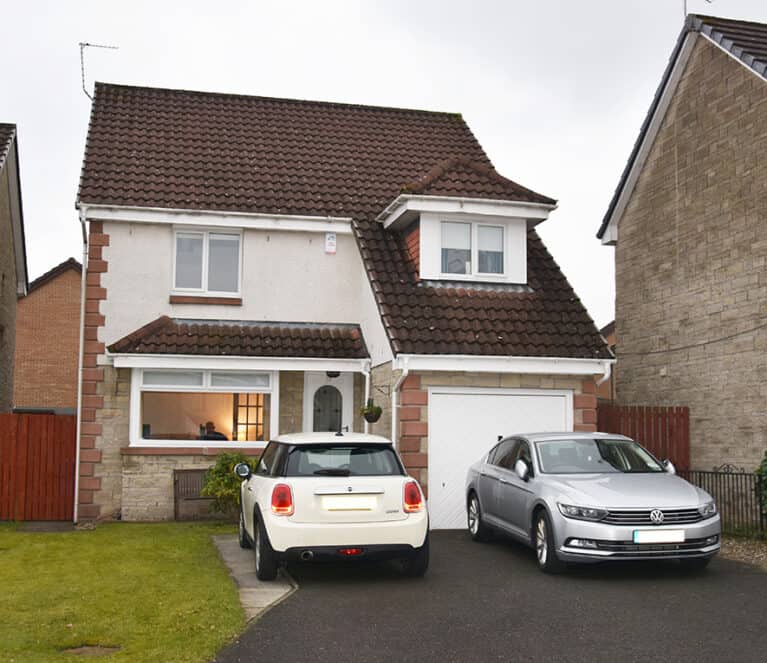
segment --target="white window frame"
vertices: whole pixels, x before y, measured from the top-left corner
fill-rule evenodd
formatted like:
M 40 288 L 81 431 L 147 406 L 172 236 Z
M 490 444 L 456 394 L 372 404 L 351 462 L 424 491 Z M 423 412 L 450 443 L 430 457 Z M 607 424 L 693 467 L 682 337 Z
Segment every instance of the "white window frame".
M 279 434 L 279 371 L 249 370 L 240 370 L 241 373 L 260 373 L 269 376 L 268 385 L 263 387 L 216 387 L 211 385 L 211 374 L 222 372 L 239 372 L 233 369 L 204 369 L 182 368 L 175 369 L 143 368 L 132 368 L 131 373 L 131 389 L 129 423 L 129 446 L 134 447 L 175 447 L 214 448 L 261 449 L 265 447 L 268 441 Z M 181 440 L 143 439 L 141 433 L 141 396 L 143 392 L 232 393 L 262 393 L 270 395 L 270 429 L 264 441 L 241 442 L 230 440 Z M 199 372 L 203 374 L 202 386 L 153 385 L 143 385 L 143 371 L 159 371 L 166 372 Z
M 439 234 L 440 238 L 439 249 L 439 266 L 441 279 L 474 280 L 485 278 L 503 280 L 507 278 L 508 270 L 507 228 L 504 224 L 494 223 L 487 223 L 465 220 L 442 218 L 439 222 Z M 471 255 L 471 273 L 459 274 L 442 271 L 442 251 L 444 247 L 443 240 L 443 228 L 445 223 L 458 223 L 470 225 Z M 502 233 L 503 265 L 503 269 L 501 273 L 485 272 L 479 272 L 479 260 L 478 233 L 480 227 L 500 229 Z
M 173 247 L 172 255 L 171 294 L 225 297 L 237 297 L 241 296 L 242 282 L 243 256 L 243 233 L 241 229 L 185 227 L 176 226 L 173 231 L 172 237 Z M 238 264 L 237 291 L 217 291 L 208 289 L 209 245 L 211 235 L 229 235 L 238 237 Z M 199 235 L 203 238 L 202 255 L 202 271 L 201 288 L 187 288 L 177 287 L 176 282 L 178 235 Z

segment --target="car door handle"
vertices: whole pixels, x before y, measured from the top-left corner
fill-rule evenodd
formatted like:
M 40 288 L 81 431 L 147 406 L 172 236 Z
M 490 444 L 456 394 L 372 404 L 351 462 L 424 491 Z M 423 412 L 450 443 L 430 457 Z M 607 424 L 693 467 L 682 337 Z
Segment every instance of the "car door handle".
M 512 482 L 508 480 L 504 479 L 499 479 L 500 483 L 510 485 L 512 485 Z
M 253 489 L 249 486 L 248 485 L 247 489 L 249 492 L 253 492 Z

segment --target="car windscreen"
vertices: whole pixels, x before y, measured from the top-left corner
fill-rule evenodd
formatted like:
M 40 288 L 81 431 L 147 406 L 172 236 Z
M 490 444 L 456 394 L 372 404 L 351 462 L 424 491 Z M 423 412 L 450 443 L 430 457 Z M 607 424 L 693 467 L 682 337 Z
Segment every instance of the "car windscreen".
M 542 472 L 553 474 L 594 473 L 648 473 L 663 472 L 664 468 L 643 448 L 633 441 L 614 439 L 563 439 L 536 442 L 540 467 Z
M 405 474 L 391 446 L 347 443 L 321 445 L 316 444 L 293 447 L 288 453 L 285 476 L 384 476 Z

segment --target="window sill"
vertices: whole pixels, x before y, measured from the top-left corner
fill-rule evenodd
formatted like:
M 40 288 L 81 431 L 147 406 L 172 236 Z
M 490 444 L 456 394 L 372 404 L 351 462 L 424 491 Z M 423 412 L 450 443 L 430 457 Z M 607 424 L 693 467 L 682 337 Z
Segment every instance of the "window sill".
M 232 445 L 216 447 L 210 446 L 135 446 L 123 447 L 119 450 L 122 456 L 166 456 L 170 455 L 181 456 L 216 456 L 222 453 L 232 453 L 236 452 L 241 453 L 247 456 L 260 456 L 266 445 L 265 441 L 263 444 L 259 443 L 258 446 Z
M 192 295 L 176 295 L 170 294 L 169 301 L 170 304 L 186 304 L 209 305 L 217 305 L 242 306 L 242 297 L 224 297 L 214 296 Z

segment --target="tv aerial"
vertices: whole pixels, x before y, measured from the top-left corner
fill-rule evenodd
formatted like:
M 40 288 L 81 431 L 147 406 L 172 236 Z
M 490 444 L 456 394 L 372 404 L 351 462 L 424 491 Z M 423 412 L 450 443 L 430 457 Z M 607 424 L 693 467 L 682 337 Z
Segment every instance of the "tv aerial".
M 79 42 L 80 55 L 81 73 L 82 89 L 86 96 L 92 101 L 93 97 L 88 91 L 85 84 L 85 61 L 84 56 L 86 48 L 96 48 L 114 50 L 118 50 L 119 46 L 97 44 L 86 42 Z

